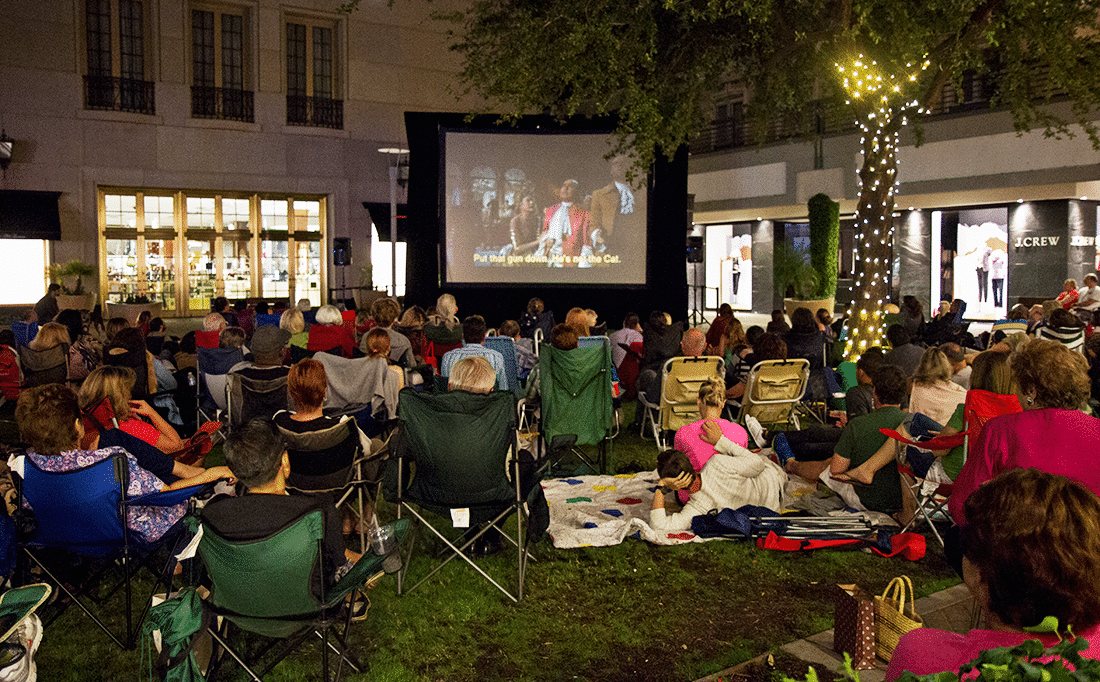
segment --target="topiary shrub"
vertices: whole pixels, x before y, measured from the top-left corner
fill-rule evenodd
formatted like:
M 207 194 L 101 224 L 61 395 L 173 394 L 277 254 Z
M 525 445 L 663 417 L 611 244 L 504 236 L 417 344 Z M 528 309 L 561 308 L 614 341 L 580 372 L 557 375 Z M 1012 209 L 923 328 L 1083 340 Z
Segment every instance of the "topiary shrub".
M 819 193 L 809 199 L 808 204 L 810 243 L 810 264 L 817 275 L 812 299 L 834 298 L 836 293 L 838 268 L 839 240 L 839 203 L 832 201 L 825 193 Z

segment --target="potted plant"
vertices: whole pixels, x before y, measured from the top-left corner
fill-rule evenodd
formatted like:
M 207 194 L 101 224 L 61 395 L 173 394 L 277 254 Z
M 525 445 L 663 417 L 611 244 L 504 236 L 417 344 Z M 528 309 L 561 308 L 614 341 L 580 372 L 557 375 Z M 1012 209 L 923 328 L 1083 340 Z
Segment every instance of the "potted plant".
M 817 275 L 810 263 L 809 252 L 805 249 L 798 248 L 784 242 L 777 242 L 773 251 L 774 282 L 777 291 L 783 295 L 785 308 L 788 314 L 798 307 L 809 307 L 806 303 L 811 298 L 817 284 Z
M 93 278 L 96 274 L 96 267 L 75 259 L 64 263 L 55 263 L 50 265 L 50 278 L 51 282 L 60 284 L 62 293 L 58 297 L 57 301 L 59 309 L 91 310 L 95 304 L 96 296 L 95 292 L 86 292 L 84 288 L 84 278 Z M 69 283 L 75 278 L 74 286 L 70 287 Z
M 121 302 L 107 302 L 107 317 L 124 317 L 132 324 L 136 324 L 137 320 L 142 312 L 148 310 L 152 317 L 161 317 L 163 312 L 162 304 L 156 301 L 152 301 L 148 296 L 143 294 L 135 295 L 131 294 Z
M 806 263 L 813 273 L 812 279 L 806 277 L 803 281 L 809 284 L 796 293 L 793 300 L 785 300 L 785 308 L 788 314 L 798 307 L 805 307 L 815 313 L 821 307 L 832 313 L 834 309 L 837 284 L 839 243 L 839 203 L 832 201 L 825 193 L 820 193 L 810 198 L 808 206 L 810 241 Z

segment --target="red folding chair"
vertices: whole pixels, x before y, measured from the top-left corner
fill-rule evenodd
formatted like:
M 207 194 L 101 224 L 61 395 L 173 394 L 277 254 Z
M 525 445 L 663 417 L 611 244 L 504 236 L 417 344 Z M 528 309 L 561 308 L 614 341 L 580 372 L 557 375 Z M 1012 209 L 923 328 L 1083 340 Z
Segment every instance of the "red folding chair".
M 1022 408 L 1015 394 L 1004 395 L 976 389 L 968 390 L 964 410 L 964 416 L 967 429 L 956 434 L 936 437 L 925 441 L 915 441 L 904 437 L 894 429 L 880 429 L 881 433 L 903 444 L 931 450 L 949 450 L 963 445 L 964 462 L 968 453 L 969 443 L 976 438 L 987 421 L 996 416 L 1021 412 Z M 942 546 L 944 542 L 932 520 L 937 513 L 950 518 L 945 509 L 953 489 L 953 484 L 930 481 L 915 474 L 910 466 L 899 457 L 898 470 L 909 478 L 906 485 L 916 504 L 917 512 L 901 532 L 907 531 L 923 518 Z

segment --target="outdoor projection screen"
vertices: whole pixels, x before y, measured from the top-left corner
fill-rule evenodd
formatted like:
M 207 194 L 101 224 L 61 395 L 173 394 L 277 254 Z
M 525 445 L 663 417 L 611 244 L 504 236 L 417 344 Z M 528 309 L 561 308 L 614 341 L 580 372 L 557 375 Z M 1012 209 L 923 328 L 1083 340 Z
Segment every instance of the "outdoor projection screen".
M 444 168 L 443 245 L 445 281 L 449 284 L 494 285 L 567 284 L 644 286 L 646 282 L 646 256 L 648 201 L 646 177 L 625 178 L 630 162 L 624 157 L 604 158 L 610 149 L 608 133 L 473 132 L 445 129 L 441 130 Z

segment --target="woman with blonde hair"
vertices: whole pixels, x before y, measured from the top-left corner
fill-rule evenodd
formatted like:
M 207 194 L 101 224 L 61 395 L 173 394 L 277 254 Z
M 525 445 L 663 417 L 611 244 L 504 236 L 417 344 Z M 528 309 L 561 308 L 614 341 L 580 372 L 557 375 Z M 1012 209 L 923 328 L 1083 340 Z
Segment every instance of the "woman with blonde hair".
M 446 293 L 439 296 L 437 300 L 435 314 L 430 316 L 428 322 L 423 329 L 425 337 L 434 344 L 451 347 L 462 345 L 462 326 L 456 316 L 458 309 L 454 296 Z
M 289 341 L 289 345 L 306 348 L 308 341 L 308 333 L 305 329 L 305 321 L 302 313 L 297 307 L 290 307 L 281 314 L 279 327 L 291 333 L 291 337 Z
M 57 322 L 48 322 L 40 327 L 36 335 L 28 344 L 28 348 L 35 351 L 44 351 L 59 346 L 64 346 L 67 348 L 71 343 L 68 330 L 65 325 Z
M 953 374 L 953 368 L 945 353 L 939 347 L 932 347 L 925 350 L 913 376 L 909 404 L 909 413 L 924 415 L 937 424 L 928 428 L 937 428 L 946 423 L 957 406 L 965 402 L 966 389 L 951 381 Z
M 136 376 L 135 372 L 127 367 L 104 365 L 92 371 L 81 386 L 79 396 L 80 407 L 85 412 L 91 412 L 105 400 L 109 401 L 121 430 L 154 446 L 166 454 L 180 451 L 186 445 L 173 427 L 144 400 L 132 400 L 132 391 Z M 144 421 L 138 417 L 143 417 L 149 421 Z
M 700 419 L 677 430 L 674 439 L 674 447 L 686 455 L 696 472 L 700 472 L 708 460 L 717 453 L 715 445 L 704 439 L 704 423 L 709 422 L 716 423 L 723 436 L 733 443 L 747 448 L 748 435 L 745 429 L 734 423 L 720 417 L 726 402 L 726 388 L 724 380 L 718 377 L 714 377 L 703 382 L 699 389 L 696 403 Z M 680 491 L 680 501 L 685 503 L 689 496 L 685 491 Z

